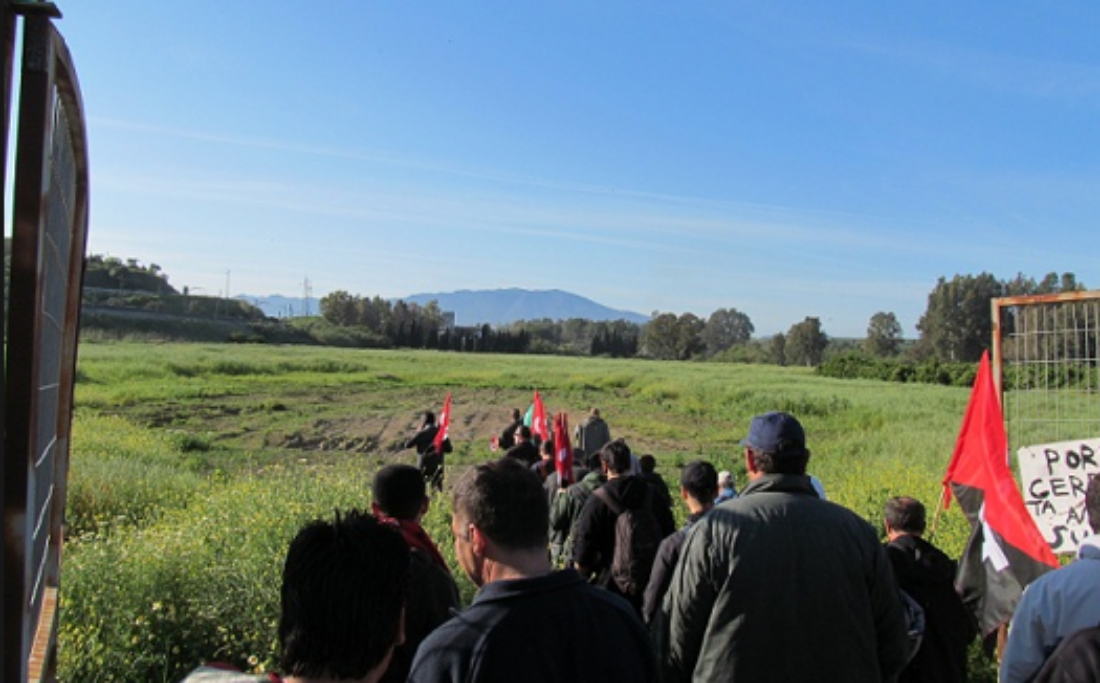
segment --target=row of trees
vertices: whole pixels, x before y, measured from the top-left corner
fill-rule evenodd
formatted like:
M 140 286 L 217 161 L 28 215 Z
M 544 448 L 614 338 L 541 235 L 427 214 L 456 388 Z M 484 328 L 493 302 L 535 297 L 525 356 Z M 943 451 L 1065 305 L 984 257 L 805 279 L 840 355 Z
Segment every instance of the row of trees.
M 519 322 L 493 330 L 487 326 L 446 331 L 447 344 L 443 343 L 443 317 L 434 301 L 426 306 L 359 297 L 337 291 L 321 300 L 321 314 L 332 324 L 364 327 L 393 345 L 466 350 L 548 353 L 683 360 L 702 359 L 814 366 L 840 353 L 857 351 L 873 358 L 906 358 L 913 361 L 974 362 L 989 345 L 991 336 L 990 301 L 995 297 L 1068 292 L 1084 289 L 1072 273 L 1051 273 L 1039 280 L 1021 274 L 1003 281 L 988 273 L 940 278 L 928 298 L 928 305 L 918 324 L 919 338 L 914 342 L 905 340 L 901 324 L 893 312 L 879 311 L 870 317 L 865 337 L 859 341 L 830 339 L 818 317 L 807 317 L 784 332 L 765 338 L 754 338 L 755 328 L 749 315 L 735 308 L 720 308 L 705 319 L 691 313 L 654 312 L 648 324 L 638 325 L 624 321 L 605 322 L 576 319 L 557 321 L 544 319 Z M 1002 323 L 1009 332 L 1018 322 L 1011 311 Z M 493 341 L 493 335 L 507 335 L 503 341 Z M 1095 344 L 1095 339 L 1081 342 Z
M 982 351 L 989 347 L 992 334 L 991 300 L 1000 297 L 1067 293 L 1084 290 L 1084 284 L 1078 282 L 1074 273 L 1050 273 L 1040 280 L 1019 274 L 1008 280 L 1000 280 L 990 273 L 975 275 L 957 275 L 949 281 L 942 276 L 929 296 L 926 311 L 917 324 L 920 336 L 913 352 L 917 359 L 933 358 L 947 362 L 972 362 L 980 359 Z M 1016 319 L 1019 312 L 1009 309 L 1002 320 L 1002 334 L 1006 336 L 1012 333 L 1018 325 L 1028 321 Z M 1024 314 L 1031 316 L 1046 315 L 1050 307 L 1034 307 Z M 1066 307 L 1066 311 L 1072 312 L 1072 307 Z
M 145 265 L 134 258 L 121 259 L 117 257 L 100 254 L 90 254 L 86 261 L 84 283 L 85 288 L 147 292 L 164 295 L 177 294 L 177 290 L 169 284 L 167 275 L 156 262 Z

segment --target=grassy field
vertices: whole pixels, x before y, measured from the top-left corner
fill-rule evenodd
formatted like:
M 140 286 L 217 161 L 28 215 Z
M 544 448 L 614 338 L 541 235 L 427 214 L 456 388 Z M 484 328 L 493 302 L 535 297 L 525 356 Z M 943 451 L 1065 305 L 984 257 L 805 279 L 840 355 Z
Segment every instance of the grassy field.
M 883 502 L 892 495 L 914 495 L 934 510 L 968 396 L 967 389 L 824 379 L 803 368 L 531 356 L 510 356 L 239 345 L 88 343 L 81 346 L 73 434 L 60 646 L 60 676 L 65 680 L 173 681 L 202 660 L 217 659 L 254 669 L 275 668 L 279 574 L 287 543 L 302 523 L 338 509 L 369 506 L 369 482 L 380 464 L 416 459 L 399 447 L 425 409 L 438 410 L 448 392 L 453 395 L 452 454 L 448 456 L 449 478 L 470 464 L 494 457 L 487 443 L 507 422 L 511 407 L 526 408 L 537 389 L 551 412 L 566 411 L 575 424 L 591 406 L 599 406 L 615 437 L 625 437 L 637 453 L 653 453 L 667 482 L 677 482 L 679 467 L 698 457 L 735 472 L 742 487 L 745 472 L 737 444 L 753 415 L 772 409 L 787 410 L 803 420 L 813 455 L 809 469 L 823 481 L 830 497 L 878 525 Z M 934 541 L 952 556 L 961 553 L 968 528 L 955 506 L 941 518 Z M 449 544 L 447 505 L 444 498 L 434 504 L 426 523 L 457 572 Z M 462 583 L 463 599 L 472 597 L 473 586 Z

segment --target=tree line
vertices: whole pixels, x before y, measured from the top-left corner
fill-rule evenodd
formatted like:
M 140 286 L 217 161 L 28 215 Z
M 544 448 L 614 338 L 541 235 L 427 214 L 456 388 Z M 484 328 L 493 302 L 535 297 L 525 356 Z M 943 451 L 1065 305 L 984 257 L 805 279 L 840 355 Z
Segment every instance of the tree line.
M 667 360 L 702 360 L 816 367 L 838 376 L 846 374 L 907 379 L 937 377 L 946 382 L 965 381 L 965 376 L 942 369 L 952 363 L 974 364 L 992 341 L 991 299 L 1000 297 L 1073 292 L 1087 289 L 1073 274 L 1052 272 L 1039 279 L 1020 274 L 1006 280 L 987 272 L 939 278 L 928 296 L 926 308 L 917 325 L 918 338 L 906 339 L 895 313 L 881 310 L 870 317 L 863 339 L 838 339 L 828 336 L 819 317 L 808 316 L 778 334 L 757 338 L 751 316 L 735 307 L 721 308 L 703 318 L 692 313 L 652 312 L 649 322 L 531 319 L 500 325 L 453 326 L 435 301 L 425 305 L 335 291 L 320 299 L 321 324 L 331 329 L 344 345 L 385 348 L 415 348 L 484 353 L 531 353 Z M 87 257 L 85 288 L 179 298 L 166 273 L 156 264 L 143 265 L 137 260 L 94 254 Z M 1050 341 L 1030 341 L 1027 350 L 1014 349 L 1013 330 L 1057 315 L 1069 319 L 1078 313 L 1073 305 L 1006 309 L 1001 322 L 1008 352 L 1039 357 L 1096 357 L 1097 335 L 1087 330 L 1052 347 Z M 190 297 L 184 287 L 183 302 L 193 307 L 201 297 Z M 143 308 L 156 307 L 156 302 L 144 302 Z
M 974 363 L 989 346 L 992 332 L 990 301 L 996 297 L 1067 292 L 1085 289 L 1072 273 L 1051 273 L 1039 280 L 1020 274 L 1004 281 L 989 273 L 939 278 L 929 295 L 926 309 L 917 326 L 919 337 L 908 341 L 894 312 L 880 311 L 870 317 L 863 340 L 835 340 L 826 333 L 819 317 L 808 316 L 785 331 L 765 338 L 754 337 L 755 328 L 749 314 L 734 307 L 718 309 L 704 319 L 692 313 L 653 312 L 650 321 L 641 325 L 626 321 L 554 320 L 526 320 L 500 326 L 447 327 L 436 301 L 423 306 L 406 302 L 356 296 L 344 291 L 332 292 L 319 302 L 322 318 L 333 325 L 358 328 L 373 335 L 381 345 L 477 352 L 534 353 L 650 358 L 660 360 L 710 360 L 818 367 L 830 359 L 847 356 L 915 363 Z M 921 372 L 900 369 L 893 374 L 901 376 L 934 376 L 951 383 L 959 378 L 940 369 Z M 1003 323 L 1009 331 L 1019 322 L 1011 311 Z

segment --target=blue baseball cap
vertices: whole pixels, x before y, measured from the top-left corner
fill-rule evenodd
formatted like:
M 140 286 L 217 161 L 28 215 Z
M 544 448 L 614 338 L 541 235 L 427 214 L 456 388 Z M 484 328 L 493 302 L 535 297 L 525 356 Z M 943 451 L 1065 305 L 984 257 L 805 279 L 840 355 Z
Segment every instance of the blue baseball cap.
M 740 445 L 749 447 L 758 452 L 772 454 L 794 451 L 805 451 L 805 434 L 802 426 L 796 418 L 785 412 L 773 411 L 754 417 L 751 422 L 749 434 L 740 441 Z

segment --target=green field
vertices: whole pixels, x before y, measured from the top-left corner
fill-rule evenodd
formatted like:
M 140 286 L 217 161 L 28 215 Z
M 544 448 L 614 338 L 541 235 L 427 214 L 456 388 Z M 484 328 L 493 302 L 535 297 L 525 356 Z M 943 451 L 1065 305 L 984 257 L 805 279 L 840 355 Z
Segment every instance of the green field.
M 737 474 L 739 487 L 745 484 L 739 441 L 753 415 L 772 409 L 787 410 L 802 419 L 813 455 L 809 470 L 823 481 L 830 497 L 878 525 L 882 505 L 890 495 L 913 495 L 934 510 L 968 397 L 968 389 L 821 378 L 808 369 L 724 364 L 239 345 L 84 343 L 80 349 L 69 490 L 67 542 L 63 568 L 59 674 L 63 680 L 175 681 L 202 660 L 225 660 L 246 668 L 275 668 L 279 576 L 285 547 L 302 522 L 350 507 L 368 507 L 370 477 L 383 462 L 414 462 L 414 453 L 398 448 L 424 409 L 439 410 L 448 391 L 453 395 L 452 455 L 448 456 L 448 478 L 469 464 L 494 457 L 487 441 L 505 425 L 511 407 L 526 408 L 537 389 L 551 412 L 567 412 L 573 424 L 598 405 L 616 437 L 625 437 L 636 453 L 654 453 L 665 480 L 676 483 L 680 466 L 700 457 Z M 940 519 L 934 542 L 953 556 L 960 554 L 968 531 L 961 513 L 955 505 Z M 426 524 L 456 571 L 449 542 L 446 499 L 435 503 Z M 462 584 L 463 598 L 469 600 L 474 587 Z

